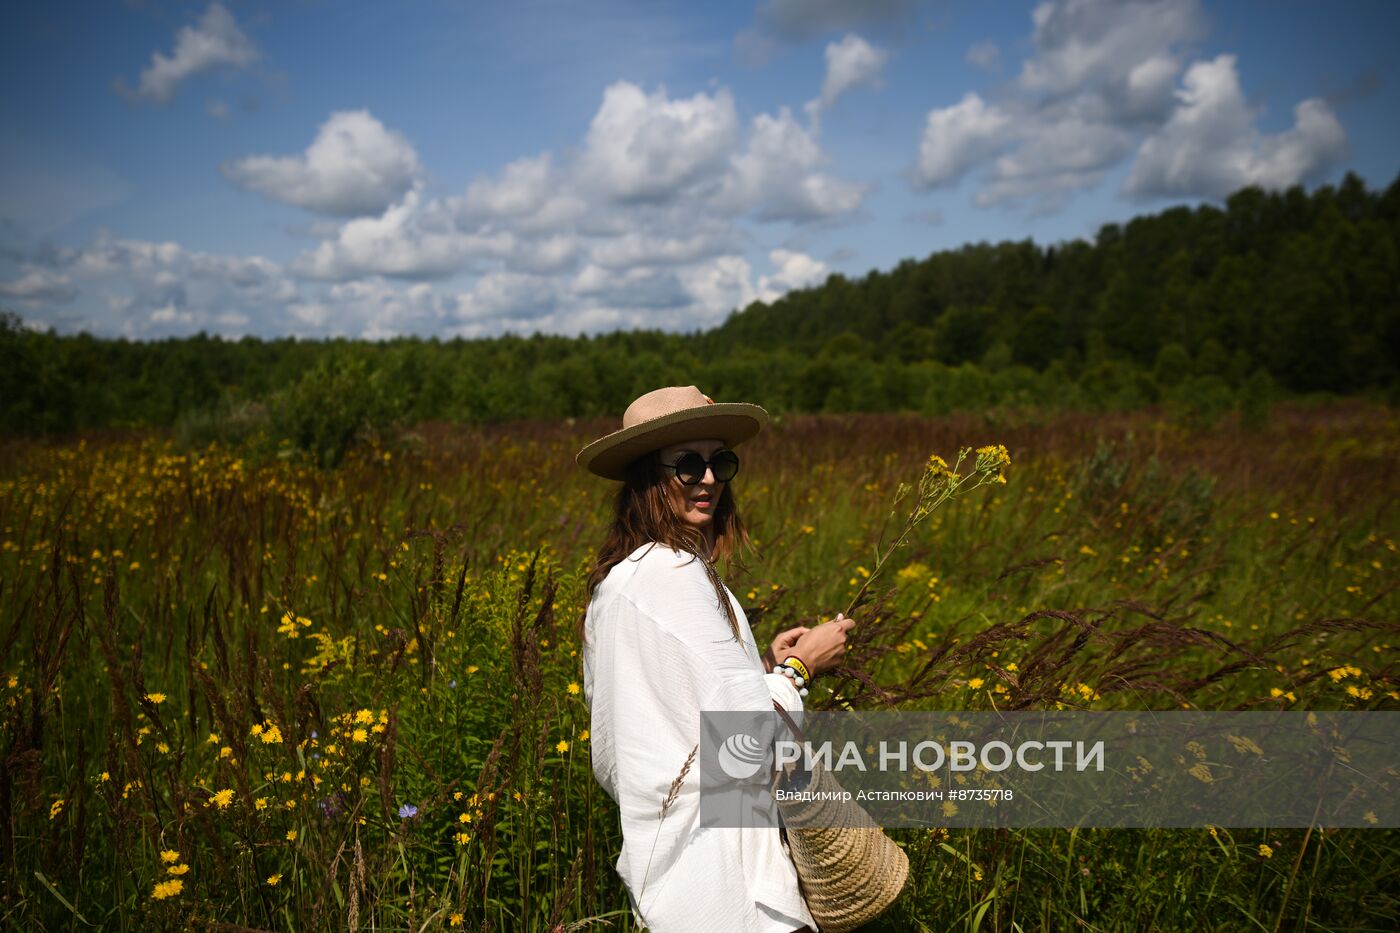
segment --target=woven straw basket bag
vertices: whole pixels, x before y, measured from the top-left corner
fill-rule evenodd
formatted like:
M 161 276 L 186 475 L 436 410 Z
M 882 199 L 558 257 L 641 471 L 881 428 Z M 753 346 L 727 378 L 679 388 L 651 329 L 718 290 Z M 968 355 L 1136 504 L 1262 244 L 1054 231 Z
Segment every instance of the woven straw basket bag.
M 843 788 L 828 771 L 814 765 L 807 788 L 815 799 L 799 801 L 783 800 L 776 802 L 784 822 L 786 837 L 807 906 L 822 933 L 845 933 L 877 918 L 897 899 L 908 877 L 908 857 L 854 800 L 841 800 Z M 800 741 L 806 738 L 786 711 L 775 700 L 774 707 Z M 779 775 L 775 785 L 781 785 L 786 775 Z

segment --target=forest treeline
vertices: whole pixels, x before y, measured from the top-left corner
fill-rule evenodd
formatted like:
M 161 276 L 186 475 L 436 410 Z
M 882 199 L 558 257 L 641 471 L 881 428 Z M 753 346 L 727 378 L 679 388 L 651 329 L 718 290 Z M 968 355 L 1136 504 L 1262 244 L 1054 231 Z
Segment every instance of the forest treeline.
M 0 432 L 12 435 L 63 434 L 102 426 L 176 426 L 193 441 L 261 430 L 337 458 L 346 438 L 365 428 L 430 419 L 481 421 L 618 414 L 635 395 L 660 385 L 696 383 L 715 398 L 753 400 L 776 412 L 911 411 L 931 414 L 1002 406 L 1103 409 L 1171 402 L 1203 416 L 1284 393 L 1379 394 L 1394 401 L 1400 378 L 1400 177 L 1381 193 L 1350 173 L 1339 185 L 1271 192 L 1247 187 L 1217 206 L 1179 207 L 1100 228 L 1095 240 L 1043 246 L 1027 241 L 969 245 L 854 279 L 833 273 L 824 284 L 738 310 L 716 329 L 692 334 L 640 331 L 573 337 L 537 335 L 474 340 L 407 338 L 372 341 L 192 337 L 143 342 L 34 331 L 8 313 L 0 323 Z

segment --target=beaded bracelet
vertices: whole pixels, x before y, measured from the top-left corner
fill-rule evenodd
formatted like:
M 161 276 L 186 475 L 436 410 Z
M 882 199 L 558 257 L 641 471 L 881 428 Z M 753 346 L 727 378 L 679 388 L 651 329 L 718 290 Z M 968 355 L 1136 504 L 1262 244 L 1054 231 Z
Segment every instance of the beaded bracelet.
M 795 656 L 789 656 L 782 662 L 784 665 L 793 669 L 802 677 L 807 681 L 811 681 L 812 677 L 804 662 L 799 658 Z
M 792 680 L 801 697 L 806 697 L 809 692 L 805 684 L 811 680 L 805 675 L 806 668 L 801 661 L 795 658 L 789 658 L 785 662 L 775 665 L 773 669 L 775 673 L 780 673 Z M 796 662 L 796 667 L 788 662 Z M 800 668 L 803 673 L 798 673 Z

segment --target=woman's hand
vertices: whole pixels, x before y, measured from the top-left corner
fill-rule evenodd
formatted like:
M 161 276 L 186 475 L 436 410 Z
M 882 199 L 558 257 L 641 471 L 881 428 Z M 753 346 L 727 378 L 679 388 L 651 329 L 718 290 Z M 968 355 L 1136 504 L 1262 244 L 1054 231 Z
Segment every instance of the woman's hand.
M 813 676 L 819 673 L 833 669 L 839 665 L 845 653 L 847 633 L 856 621 L 838 613 L 836 618 L 812 629 L 799 637 L 795 645 L 786 654 L 790 656 L 794 655 L 804 662 Z M 780 659 L 785 656 L 779 654 Z
M 811 630 L 805 626 L 799 626 L 783 631 L 777 635 L 762 660 L 767 673 L 771 673 L 775 665 L 792 654 L 793 649 L 800 637 Z

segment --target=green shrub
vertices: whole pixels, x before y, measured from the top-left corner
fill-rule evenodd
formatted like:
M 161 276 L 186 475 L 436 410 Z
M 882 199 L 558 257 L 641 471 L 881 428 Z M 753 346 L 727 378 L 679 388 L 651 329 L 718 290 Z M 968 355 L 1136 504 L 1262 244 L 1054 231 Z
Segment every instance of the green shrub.
M 269 403 L 273 433 L 311 455 L 321 464 L 328 467 L 338 465 L 355 443 L 384 433 L 402 415 L 403 407 L 386 389 L 382 370 L 372 370 L 364 360 L 352 357 L 332 357 L 321 361 L 291 386 L 273 396 Z

